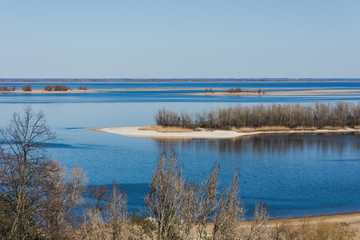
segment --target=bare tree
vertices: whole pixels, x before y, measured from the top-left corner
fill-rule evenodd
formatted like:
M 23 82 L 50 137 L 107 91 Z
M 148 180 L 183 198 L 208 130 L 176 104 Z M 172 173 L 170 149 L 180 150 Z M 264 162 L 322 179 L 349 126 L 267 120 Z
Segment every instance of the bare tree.
M 268 226 L 269 217 L 268 206 L 263 202 L 257 202 L 255 206 L 254 218 L 253 218 L 249 235 L 248 240 L 255 240 L 268 239 L 270 238 L 270 234 Z
M 200 197 L 198 201 L 197 211 L 198 219 L 196 219 L 199 224 L 198 230 L 199 232 L 199 237 L 202 238 L 204 233 L 205 228 L 207 223 L 211 218 L 211 216 L 215 210 L 217 206 L 217 201 L 219 176 L 220 170 L 220 165 L 215 165 L 210 172 L 209 177 L 205 182 L 204 178 L 200 187 Z
M 128 217 L 127 206 L 127 199 L 125 193 L 122 192 L 120 188 L 119 184 L 113 184 L 112 186 L 112 190 L 111 194 L 109 198 L 108 209 L 108 215 L 112 238 L 113 240 L 126 239 L 129 233 L 127 231 L 127 227 L 129 216 Z
M 80 206 L 81 201 L 87 179 L 81 168 L 75 166 L 67 178 L 65 169 L 61 167 L 59 163 L 55 161 L 50 161 L 44 148 L 44 145 L 55 138 L 55 134 L 48 128 L 43 112 L 36 113 L 32 111 L 31 106 L 26 106 L 22 114 L 14 113 L 11 119 L 9 126 L 0 130 L 2 140 L 5 144 L 4 148 L 0 149 L 0 204 L 1 208 L 0 221 L 1 236 L 7 239 L 35 239 L 42 234 L 46 234 L 46 236 L 58 239 L 63 239 L 68 237 L 69 229 L 73 226 L 75 213 L 75 209 Z
M 245 210 L 240 197 L 239 192 L 239 184 L 240 176 L 239 172 L 235 171 L 232 184 L 228 187 L 224 188 L 220 196 L 219 202 L 214 214 L 214 221 L 213 240 L 231 239 L 235 239 L 237 232 L 236 233 L 238 221 L 244 218 Z
M 48 84 L 44 86 L 44 90 L 47 91 L 52 91 L 53 89 L 52 85 Z
M 41 218 L 44 231 L 49 235 L 57 239 L 68 239 L 72 233 L 72 227 L 76 226 L 79 222 L 80 217 L 76 210 L 80 208 L 84 205 L 83 199 L 86 189 L 87 178 L 81 167 L 75 167 L 71 170 L 69 178 L 66 175 L 66 170 L 60 166 L 58 162 L 52 161 L 54 162 L 49 162 L 49 170 L 48 168 L 49 177 L 46 182 L 47 186 L 46 191 L 46 197 L 42 202 L 43 210 L 41 213 Z
M 86 209 L 85 214 L 85 221 L 84 223 L 85 225 L 82 230 L 82 239 L 89 240 L 97 239 L 98 240 L 106 240 L 110 238 L 108 236 L 109 234 L 105 226 L 105 223 L 104 218 L 101 212 L 97 209 Z
M 177 157 L 175 153 L 171 153 L 168 160 L 165 153 L 158 159 L 158 164 L 155 173 L 150 182 L 150 191 L 145 199 L 148 212 L 150 217 L 155 219 L 157 227 L 157 239 L 178 239 L 177 227 L 180 223 L 183 210 L 183 206 L 185 179 L 181 168 L 177 162 Z
M 45 187 L 41 182 L 48 177 L 47 170 L 48 159 L 42 147 L 43 144 L 55 138 L 54 134 L 47 125 L 43 112 L 34 113 L 29 106 L 24 108 L 23 114 L 18 113 L 14 113 L 8 127 L 0 130 L 1 137 L 6 144 L 6 148 L 2 150 L 0 170 L 0 191 L 1 200 L 6 206 L 6 216 L 11 225 L 6 237 L 9 239 L 26 239 L 34 235 L 36 227 L 38 216 L 36 212 L 40 201 L 45 192 Z
M 203 178 L 199 186 L 192 182 L 186 182 L 184 191 L 183 204 L 183 210 L 181 220 L 181 237 L 184 239 L 194 239 L 197 235 L 199 239 L 203 239 L 204 235 L 206 235 L 205 229 L 207 224 L 211 219 L 213 213 L 216 208 L 217 204 L 217 191 L 218 184 L 220 167 L 219 165 L 215 165 L 210 172 L 208 179 Z
M 25 85 L 22 87 L 22 90 L 28 92 L 32 91 L 32 86 L 29 84 Z

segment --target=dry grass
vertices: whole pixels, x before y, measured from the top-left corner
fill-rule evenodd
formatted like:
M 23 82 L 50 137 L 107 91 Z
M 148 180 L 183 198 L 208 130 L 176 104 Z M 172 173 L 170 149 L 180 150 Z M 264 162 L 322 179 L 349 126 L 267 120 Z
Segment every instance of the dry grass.
M 331 240 L 351 240 L 356 239 L 356 231 L 347 224 L 345 223 L 326 223 L 321 222 L 317 223 L 303 223 L 299 225 L 286 225 L 278 226 L 272 229 L 273 233 L 272 235 L 278 239 L 290 240 L 295 239 L 314 240 L 318 239 Z
M 300 127 L 296 127 L 292 130 L 299 131 L 314 131 L 318 129 L 315 127 L 310 127 L 298 126 Z
M 324 126 L 323 129 L 326 130 L 336 130 L 345 129 L 348 127 L 336 126 Z
M 153 131 L 165 133 L 178 133 L 189 132 L 193 132 L 193 130 L 188 128 L 178 127 L 168 127 L 157 125 L 151 125 L 149 126 L 140 127 L 137 129 L 145 131 Z
M 234 128 L 234 127 L 230 130 L 243 133 L 256 132 L 267 132 L 285 131 L 289 131 L 293 130 L 298 131 L 307 131 L 326 130 L 338 130 L 347 129 L 347 127 L 337 126 L 326 126 L 320 129 L 319 129 L 315 127 L 306 127 L 302 126 L 293 128 L 278 126 L 263 126 L 265 127 L 253 128 L 248 127 L 238 128 Z M 356 129 L 360 129 L 360 126 L 357 126 L 353 128 Z
M 263 126 L 265 127 L 253 128 L 246 127 L 240 128 L 232 128 L 231 130 L 233 131 L 245 133 L 252 132 L 256 132 L 277 131 L 290 131 L 290 128 L 286 127 L 276 126 Z

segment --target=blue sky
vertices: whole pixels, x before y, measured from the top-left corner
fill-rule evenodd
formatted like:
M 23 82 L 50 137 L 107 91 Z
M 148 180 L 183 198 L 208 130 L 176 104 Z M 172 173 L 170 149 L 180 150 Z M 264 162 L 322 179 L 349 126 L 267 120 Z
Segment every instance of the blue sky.
M 347 78 L 360 77 L 360 0 L 301 0 L 251 0 L 245 1 L 215 0 L 132 0 L 126 1 L 116 0 L 0 0 L 0 78 L 236 78 L 287 77 L 291 78 L 314 77 L 333 78 L 342 77 Z

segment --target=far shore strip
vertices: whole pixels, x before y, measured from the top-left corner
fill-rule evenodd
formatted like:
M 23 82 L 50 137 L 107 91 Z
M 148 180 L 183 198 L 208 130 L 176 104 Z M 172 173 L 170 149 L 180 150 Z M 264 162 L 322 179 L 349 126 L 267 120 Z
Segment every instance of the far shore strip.
M 233 93 L 225 92 L 208 92 L 186 93 L 178 93 L 181 95 L 207 96 L 240 96 L 255 95 L 264 96 L 268 95 L 287 96 L 311 95 L 360 95 L 360 90 L 352 90 L 348 89 L 344 90 L 308 90 L 280 91 L 268 91 L 264 88 L 263 91 L 259 93 L 255 91 L 251 92 L 250 91 L 238 92 L 231 92 Z
M 142 127 L 105 127 L 103 128 L 92 128 L 88 129 L 91 130 L 121 135 L 135 137 L 144 137 L 162 139 L 226 139 L 230 139 L 239 137 L 255 135 L 262 134 L 279 134 L 306 133 L 310 134 L 331 133 L 343 133 L 360 132 L 360 129 L 350 129 L 352 128 L 333 130 L 298 130 L 276 131 L 267 131 L 245 132 L 239 132 L 227 130 L 207 130 L 187 132 L 160 132 L 149 130 L 138 130 Z
M 205 93 L 202 88 L 115 88 L 113 89 L 86 89 L 88 90 L 71 89 L 67 91 L 46 91 L 43 89 L 34 89 L 31 91 L 16 90 L 14 91 L 0 91 L 0 94 L 60 94 L 83 93 L 106 92 L 112 91 L 115 92 L 138 92 L 151 91 L 155 92 L 170 91 L 184 91 L 188 90 L 197 91 L 199 92 L 185 93 L 176 93 L 174 94 L 183 95 L 208 96 L 255 96 L 253 95 L 266 96 L 276 95 L 283 96 L 308 95 L 360 95 L 360 90 L 343 89 L 341 90 L 306 90 L 302 91 L 298 90 L 290 91 L 284 91 L 284 89 L 277 89 L 280 91 L 269 91 L 270 89 L 263 89 L 263 92 L 259 93 L 254 89 L 248 89 L 249 91 L 229 93 L 224 90 L 227 90 L 223 88 L 219 88 L 213 89 L 218 92 L 209 92 Z M 276 88 L 272 88 L 270 90 L 275 90 Z

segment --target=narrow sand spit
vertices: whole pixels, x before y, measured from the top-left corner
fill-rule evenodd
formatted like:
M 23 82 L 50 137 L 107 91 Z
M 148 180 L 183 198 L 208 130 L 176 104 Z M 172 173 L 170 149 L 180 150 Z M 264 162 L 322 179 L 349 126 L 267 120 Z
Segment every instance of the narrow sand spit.
M 309 95 L 358 95 L 360 94 L 360 90 L 315 90 L 293 91 L 267 91 L 267 89 L 261 89 L 264 90 L 260 93 L 259 93 L 255 91 L 251 92 L 247 91 L 241 92 L 227 93 L 229 92 L 219 92 L 207 93 L 203 92 L 187 93 L 177 93 L 180 95 L 188 95 L 207 96 L 237 96 L 258 95 L 260 96 L 265 95 L 273 95 L 288 96 Z
M 89 130 L 99 131 L 109 133 L 135 137 L 161 138 L 178 139 L 228 139 L 246 136 L 261 134 L 280 134 L 303 133 L 339 133 L 360 132 L 360 130 L 356 129 L 352 129 L 326 130 L 311 130 L 307 131 L 301 130 L 279 131 L 265 131 L 251 132 L 241 133 L 233 131 L 221 130 L 214 130 L 212 131 L 206 130 L 187 132 L 175 132 L 167 133 L 148 130 L 139 130 L 140 127 L 105 127 L 103 128 L 90 128 Z
M 87 90 L 70 89 L 66 91 L 46 91 L 42 89 L 34 89 L 31 91 L 18 90 L 12 91 L 1 91 L 0 94 L 63 94 L 80 93 L 87 93 L 98 92 L 98 90 L 91 89 Z

